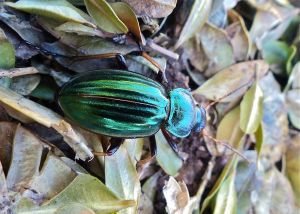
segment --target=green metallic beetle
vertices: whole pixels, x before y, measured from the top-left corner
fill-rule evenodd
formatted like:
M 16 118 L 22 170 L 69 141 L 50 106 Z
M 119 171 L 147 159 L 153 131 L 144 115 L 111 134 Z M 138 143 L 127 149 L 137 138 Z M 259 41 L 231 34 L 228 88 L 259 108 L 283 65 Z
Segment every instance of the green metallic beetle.
M 61 108 L 67 117 L 82 127 L 99 134 L 105 135 L 119 139 L 133 138 L 150 136 L 150 147 L 152 156 L 156 155 L 156 147 L 153 135 L 161 129 L 166 137 L 170 134 L 176 137 L 181 138 L 187 137 L 192 131 L 199 132 L 205 127 L 206 121 L 206 114 L 205 109 L 197 104 L 189 91 L 183 88 L 179 88 L 169 91 L 162 85 L 156 81 L 136 73 L 124 70 L 104 69 L 85 73 L 76 76 L 64 85 L 58 95 L 58 102 Z M 121 144 L 123 140 L 114 140 L 110 148 L 106 151 L 108 155 L 113 154 Z M 176 151 L 176 144 L 169 142 L 172 148 Z

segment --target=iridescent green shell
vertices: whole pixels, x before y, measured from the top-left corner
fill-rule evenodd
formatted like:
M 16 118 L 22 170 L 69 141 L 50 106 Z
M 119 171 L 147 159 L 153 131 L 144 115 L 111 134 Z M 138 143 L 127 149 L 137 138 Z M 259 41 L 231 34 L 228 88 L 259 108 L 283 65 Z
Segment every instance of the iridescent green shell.
M 158 131 L 168 116 L 169 106 L 169 102 L 164 87 L 153 80 L 139 74 L 127 71 L 107 69 L 85 73 L 77 76 L 63 86 L 58 96 L 58 101 L 61 108 L 67 117 L 82 127 L 97 133 L 113 137 L 129 138 L 150 136 Z

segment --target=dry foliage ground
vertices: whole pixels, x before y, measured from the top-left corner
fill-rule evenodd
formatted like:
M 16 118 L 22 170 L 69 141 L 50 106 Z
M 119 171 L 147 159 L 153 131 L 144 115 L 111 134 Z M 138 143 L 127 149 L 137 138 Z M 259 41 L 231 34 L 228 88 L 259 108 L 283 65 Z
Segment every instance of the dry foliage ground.
M 163 0 L 124 0 L 120 1 L 100 0 L 28 0 L 8 1 L 0 0 L 0 213 L 177 213 L 258 213 L 285 213 L 292 214 L 300 212 L 300 21 L 299 0 Z M 188 138 L 172 140 L 178 142 L 179 156 L 172 150 L 161 132 L 155 134 L 158 150 L 156 158 L 142 166 L 137 162 L 148 155 L 148 139 L 128 139 L 112 157 L 94 157 L 93 152 L 102 150 L 108 146 L 108 138 L 83 129 L 66 118 L 56 103 L 55 96 L 61 86 L 77 73 L 104 68 L 121 68 L 115 58 L 116 53 L 124 55 L 129 70 L 154 78 L 159 68 L 147 58 L 135 54 L 141 47 L 165 71 L 169 89 L 180 87 L 189 89 L 199 104 L 205 106 L 214 101 L 218 102 L 207 110 L 207 123 L 205 131 L 210 137 L 193 133 Z M 240 156 L 221 144 L 213 141 L 212 136 L 240 152 Z

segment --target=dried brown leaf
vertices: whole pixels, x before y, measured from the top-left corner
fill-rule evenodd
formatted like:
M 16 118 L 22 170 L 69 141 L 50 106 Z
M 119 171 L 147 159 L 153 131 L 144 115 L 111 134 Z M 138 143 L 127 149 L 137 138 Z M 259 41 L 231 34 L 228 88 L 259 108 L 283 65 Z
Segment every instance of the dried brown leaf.
M 249 61 L 236 64 L 224 69 L 216 74 L 197 89 L 192 93 L 197 94 L 201 94 L 207 98 L 213 100 L 217 100 L 224 97 L 220 102 L 227 102 L 232 101 L 244 94 L 248 87 L 253 83 L 256 73 L 259 79 L 266 75 L 268 71 L 269 67 L 265 61 L 261 60 L 252 60 L 254 61 Z M 235 92 L 229 96 L 225 96 L 233 92 Z
M 153 18 L 160 18 L 168 16 L 173 10 L 176 6 L 177 0 L 165 0 L 161 1 L 157 0 L 146 0 L 142 1 L 138 0 L 122 0 L 125 2 L 129 4 L 134 10 L 137 15 L 142 16 L 147 16 Z

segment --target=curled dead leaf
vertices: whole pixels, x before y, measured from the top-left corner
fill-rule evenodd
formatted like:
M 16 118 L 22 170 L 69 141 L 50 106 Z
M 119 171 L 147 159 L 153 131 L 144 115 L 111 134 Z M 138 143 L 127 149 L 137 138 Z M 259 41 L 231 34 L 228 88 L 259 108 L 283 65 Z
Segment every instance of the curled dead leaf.
M 166 184 L 163 189 L 163 192 L 167 202 L 167 207 L 168 213 L 173 214 L 177 214 L 184 213 L 190 199 L 189 193 L 187 188 L 184 182 L 179 182 L 179 183 L 172 177 L 170 177 L 168 182 Z

